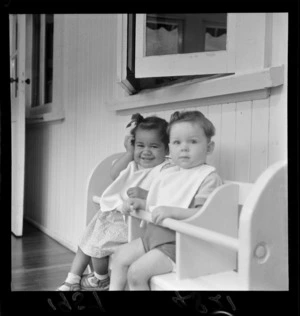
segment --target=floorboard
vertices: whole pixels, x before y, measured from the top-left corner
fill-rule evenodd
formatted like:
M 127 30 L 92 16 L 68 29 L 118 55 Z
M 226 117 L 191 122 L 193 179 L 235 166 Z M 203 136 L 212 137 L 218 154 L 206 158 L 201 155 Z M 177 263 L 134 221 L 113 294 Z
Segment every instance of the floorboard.
M 74 257 L 74 253 L 57 242 L 27 222 L 24 222 L 23 237 L 17 237 L 11 234 L 12 278 L 11 291 L 53 291 L 63 282 L 69 270 Z

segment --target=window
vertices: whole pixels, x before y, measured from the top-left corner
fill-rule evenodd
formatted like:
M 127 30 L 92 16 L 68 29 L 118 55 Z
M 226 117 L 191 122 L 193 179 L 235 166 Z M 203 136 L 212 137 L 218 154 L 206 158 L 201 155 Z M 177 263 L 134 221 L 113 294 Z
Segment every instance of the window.
M 221 14 L 132 14 L 124 15 L 120 18 L 123 30 L 126 29 L 126 35 L 119 41 L 123 41 L 123 50 L 126 46 L 126 59 L 122 58 L 124 63 L 120 81 L 122 86 L 127 90 L 129 94 L 134 94 L 142 90 L 163 87 L 195 79 L 204 80 L 231 73 L 234 67 L 230 67 L 232 45 L 226 48 L 227 40 L 227 13 Z
M 175 18 L 170 16 L 164 17 L 161 15 L 153 15 L 147 14 L 146 23 L 146 43 L 145 56 L 152 56 L 174 54 L 179 54 L 183 53 L 183 30 L 184 20 Z
M 218 13 L 214 14 L 136 14 L 135 73 L 136 78 L 152 77 L 175 76 L 223 74 L 234 72 L 234 41 L 231 40 L 232 31 L 234 27 L 234 20 L 230 14 L 224 13 Z
M 229 13 L 225 14 L 201 15 L 201 27 L 191 27 L 189 35 L 185 35 L 187 24 L 191 24 L 191 16 L 176 14 L 135 14 L 118 14 L 117 45 L 117 81 L 127 92 L 112 101 L 109 108 L 118 111 L 147 107 L 171 106 L 175 103 L 197 100 L 198 104 L 209 102 L 213 104 L 236 102 L 268 97 L 270 87 L 281 85 L 283 81 L 283 65 L 271 65 L 272 13 Z M 189 37 L 193 39 L 191 43 L 186 48 Z M 168 39 L 165 34 L 170 34 Z
M 31 70 L 30 68 L 31 73 L 30 114 L 39 114 L 51 112 L 53 81 L 53 50 L 54 18 L 54 14 L 33 14 L 31 21 L 31 32 L 30 36 L 32 45 L 31 50 Z

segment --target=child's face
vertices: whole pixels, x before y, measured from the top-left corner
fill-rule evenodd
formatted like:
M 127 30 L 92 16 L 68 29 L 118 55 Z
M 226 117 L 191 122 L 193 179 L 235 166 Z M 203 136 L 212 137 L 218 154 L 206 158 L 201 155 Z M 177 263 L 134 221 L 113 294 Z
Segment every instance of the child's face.
M 203 129 L 200 124 L 189 122 L 179 122 L 174 124 L 171 128 L 170 135 L 170 154 L 172 159 L 174 163 L 182 168 L 187 169 L 195 167 L 206 162 L 207 153 L 208 155 L 213 151 L 214 143 L 212 142 L 208 143 L 207 137 L 206 137 Z
M 135 136 L 134 155 L 134 159 L 136 163 L 145 168 L 152 168 L 158 165 L 164 161 L 167 153 L 165 145 L 162 142 L 157 131 L 155 130 L 149 130 L 137 129 Z

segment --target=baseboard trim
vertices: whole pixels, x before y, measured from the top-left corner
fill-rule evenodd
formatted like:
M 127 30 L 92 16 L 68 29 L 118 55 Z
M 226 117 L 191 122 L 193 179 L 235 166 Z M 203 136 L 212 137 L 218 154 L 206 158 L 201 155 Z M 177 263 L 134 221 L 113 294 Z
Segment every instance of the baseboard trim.
M 48 229 L 34 220 L 26 216 L 24 216 L 24 220 L 25 220 L 47 235 L 48 236 L 53 239 L 57 242 L 61 244 L 61 245 L 74 252 L 75 254 L 77 250 L 77 246 L 72 244 L 69 242 L 59 237 L 59 236 Z

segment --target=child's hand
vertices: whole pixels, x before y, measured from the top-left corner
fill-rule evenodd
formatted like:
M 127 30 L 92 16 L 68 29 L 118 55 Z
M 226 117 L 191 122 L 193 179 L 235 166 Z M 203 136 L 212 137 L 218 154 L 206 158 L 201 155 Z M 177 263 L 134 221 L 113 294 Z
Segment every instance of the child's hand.
M 166 218 L 171 218 L 172 216 L 172 208 L 168 207 L 160 206 L 161 207 L 156 207 L 152 212 L 152 220 L 154 224 L 159 224 Z
M 145 209 L 146 203 L 146 201 L 139 198 L 132 198 L 128 199 L 128 200 L 130 207 L 130 209 L 133 211 L 143 209 Z
M 127 194 L 129 197 L 130 198 L 138 198 L 146 200 L 148 193 L 149 192 L 139 187 L 132 187 L 127 190 Z
M 131 201 L 127 200 L 125 201 L 124 201 L 122 206 L 122 210 L 121 212 L 125 215 L 129 215 L 132 211 L 131 207 L 130 202 Z
M 134 137 L 131 135 L 126 135 L 124 141 L 124 145 L 127 152 L 132 153 L 134 152 L 134 147 L 133 143 Z
M 123 203 L 122 212 L 123 214 L 127 215 L 133 211 L 145 208 L 145 200 L 144 200 L 137 198 L 129 198 L 128 200 Z

